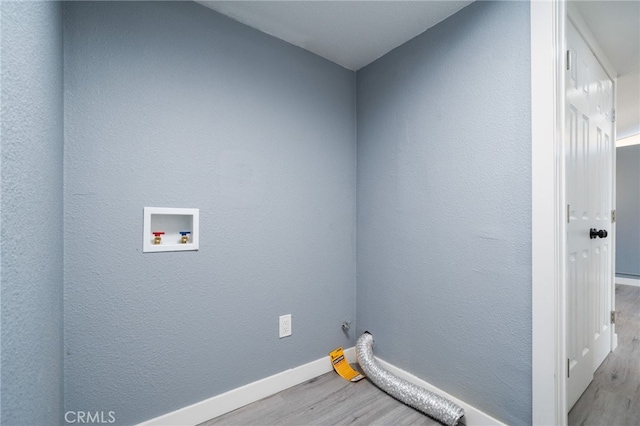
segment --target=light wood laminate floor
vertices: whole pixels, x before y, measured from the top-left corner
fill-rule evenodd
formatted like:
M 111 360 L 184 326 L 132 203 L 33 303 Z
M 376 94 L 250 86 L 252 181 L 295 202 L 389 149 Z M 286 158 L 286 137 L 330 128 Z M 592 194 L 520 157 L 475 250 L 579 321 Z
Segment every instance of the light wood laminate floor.
M 576 403 L 569 413 L 569 426 L 585 425 L 610 426 L 640 425 L 640 287 L 624 285 L 616 285 L 616 309 L 617 313 L 616 328 L 618 335 L 618 346 L 614 352 L 609 355 L 595 373 L 593 381 Z
M 439 423 L 385 394 L 366 379 L 356 383 L 348 382 L 331 372 L 201 424 L 201 426 L 228 425 L 392 425 L 438 425 Z M 594 380 L 569 413 L 569 425 L 619 426 L 640 425 L 640 287 L 616 285 L 617 328 L 619 343 L 614 353 L 610 354 L 596 372 Z
M 366 379 L 353 383 L 344 380 L 333 371 L 306 382 L 201 424 L 200 426 L 229 425 L 255 426 L 270 425 L 421 425 L 439 425 L 439 423 L 414 409 L 403 404 L 381 391 Z

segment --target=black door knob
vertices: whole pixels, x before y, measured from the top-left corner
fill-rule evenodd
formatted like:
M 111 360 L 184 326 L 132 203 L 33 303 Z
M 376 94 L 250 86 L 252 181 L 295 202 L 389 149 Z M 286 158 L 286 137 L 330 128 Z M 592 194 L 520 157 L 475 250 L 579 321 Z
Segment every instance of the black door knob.
M 598 230 L 594 228 L 591 228 L 590 231 L 590 239 L 601 238 L 605 238 L 608 236 L 608 232 L 605 230 Z

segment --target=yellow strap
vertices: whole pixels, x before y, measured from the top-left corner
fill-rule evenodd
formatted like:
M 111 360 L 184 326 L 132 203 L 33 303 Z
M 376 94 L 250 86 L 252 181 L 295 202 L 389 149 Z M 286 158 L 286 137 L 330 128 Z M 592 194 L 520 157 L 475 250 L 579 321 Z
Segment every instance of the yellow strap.
M 346 359 L 344 355 L 342 346 L 338 348 L 329 353 L 330 358 L 333 366 L 336 372 L 343 378 L 352 382 L 356 382 L 364 378 L 364 376 L 352 368 Z

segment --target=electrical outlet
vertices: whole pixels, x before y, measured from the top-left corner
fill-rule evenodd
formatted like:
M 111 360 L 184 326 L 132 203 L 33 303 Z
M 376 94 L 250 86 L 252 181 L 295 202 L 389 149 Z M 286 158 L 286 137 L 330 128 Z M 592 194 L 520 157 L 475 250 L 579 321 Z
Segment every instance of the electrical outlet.
M 291 336 L 292 332 L 292 319 L 291 314 L 286 314 L 288 315 L 281 315 L 279 318 L 279 338 L 281 338 Z

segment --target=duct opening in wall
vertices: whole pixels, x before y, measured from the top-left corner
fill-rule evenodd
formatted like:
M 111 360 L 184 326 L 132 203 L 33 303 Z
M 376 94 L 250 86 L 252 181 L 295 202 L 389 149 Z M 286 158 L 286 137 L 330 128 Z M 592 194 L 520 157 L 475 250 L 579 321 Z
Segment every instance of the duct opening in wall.
M 453 402 L 441 396 L 406 381 L 381 367 L 374 357 L 372 349 L 374 340 L 371 333 L 366 332 L 357 340 L 356 348 L 357 361 L 365 374 L 377 387 L 405 404 L 414 408 L 448 426 L 456 426 L 464 415 L 464 410 Z

